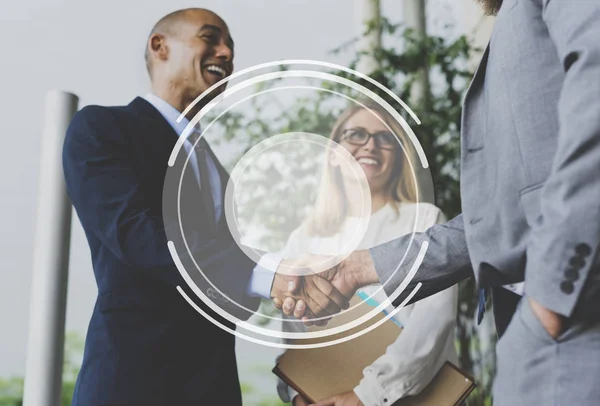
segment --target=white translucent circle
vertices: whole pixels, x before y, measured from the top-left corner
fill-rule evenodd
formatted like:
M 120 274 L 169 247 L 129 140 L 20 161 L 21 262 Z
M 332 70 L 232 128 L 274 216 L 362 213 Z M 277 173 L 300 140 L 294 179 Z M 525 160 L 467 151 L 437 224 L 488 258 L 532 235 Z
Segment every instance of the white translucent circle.
M 358 247 L 368 226 L 371 212 L 371 196 L 368 181 L 360 165 L 348 151 L 337 143 L 317 134 L 297 132 L 272 136 L 253 147 L 240 159 L 232 171 L 225 193 L 225 214 L 228 226 L 238 246 L 249 258 L 258 263 L 266 252 L 279 253 L 288 259 L 298 259 L 296 263 L 277 267 L 277 263 L 263 263 L 262 265 L 279 273 L 291 275 L 306 275 L 325 271 L 337 265 Z M 322 228 L 323 221 L 335 215 L 337 223 L 345 225 L 350 232 L 335 234 L 337 252 L 319 252 L 319 245 L 305 243 L 294 239 L 294 232 L 303 228 L 315 227 L 317 222 Z M 295 258 L 288 257 L 289 250 L 294 252 Z
M 218 314 L 230 321 L 255 333 L 263 334 L 272 339 L 287 338 L 309 339 L 313 337 L 323 337 L 349 330 L 367 320 L 384 309 L 390 303 L 382 303 L 363 316 L 353 321 L 327 331 L 298 333 L 289 333 L 273 331 L 249 324 L 224 310 L 212 298 L 205 295 L 190 275 L 195 269 L 204 280 L 203 285 L 209 286 L 221 293 L 206 276 L 191 254 L 192 253 L 184 235 L 169 240 L 169 248 L 179 271 L 187 284 L 198 298 Z M 184 135 L 190 132 L 202 117 L 208 113 L 212 108 L 226 98 L 243 89 L 261 82 L 284 77 L 307 77 L 334 81 L 360 92 L 387 110 L 402 127 L 413 143 L 423 169 L 428 169 L 428 164 L 422 149 L 411 128 L 401 115 L 379 96 L 357 83 L 342 77 L 322 72 L 303 70 L 275 72 L 249 79 L 228 89 L 222 94 L 206 105 L 190 122 L 184 131 Z M 183 118 L 192 107 L 210 93 L 212 89 L 221 85 L 238 76 L 269 67 L 299 64 L 314 65 L 341 70 L 365 80 L 378 87 L 403 106 L 419 125 L 419 120 L 409 108 L 391 91 L 369 77 L 347 68 L 340 66 L 317 61 L 295 60 L 273 62 L 248 68 L 222 80 L 200 96 L 184 111 L 179 119 Z M 427 247 L 425 242 L 420 253 L 403 282 L 397 288 L 386 302 L 390 302 L 404 290 L 413 278 L 421 262 Z M 173 167 L 185 137 L 180 137 L 169 160 L 169 166 Z M 178 258 L 176 246 L 191 256 L 191 263 L 182 263 Z M 181 180 L 182 174 L 171 174 L 169 169 L 168 174 L 179 178 L 177 190 L 181 191 Z M 179 230 L 182 226 L 177 203 L 176 207 L 170 208 L 166 211 L 174 209 L 179 219 Z M 252 311 L 237 302 L 229 302 L 246 311 Z M 391 275 L 395 275 L 404 261 L 405 255 Z M 317 346 L 330 345 L 332 342 L 318 344 Z M 411 294 L 411 296 L 419 289 L 420 283 Z M 284 345 L 285 348 L 292 348 L 296 345 Z M 211 321 L 222 328 L 218 323 L 207 317 Z M 234 334 L 239 335 L 236 331 L 230 331 Z M 200 308 L 196 310 L 203 314 Z M 357 334 L 362 334 L 367 331 L 362 331 Z M 356 103 L 361 104 L 353 99 Z

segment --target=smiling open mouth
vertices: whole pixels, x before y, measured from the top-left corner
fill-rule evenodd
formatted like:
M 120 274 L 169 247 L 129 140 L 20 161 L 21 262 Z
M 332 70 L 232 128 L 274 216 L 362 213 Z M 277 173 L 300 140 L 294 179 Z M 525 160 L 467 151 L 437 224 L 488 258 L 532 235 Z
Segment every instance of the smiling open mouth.
M 371 165 L 375 166 L 376 165 L 380 165 L 380 162 L 377 160 L 372 158 L 360 157 L 362 158 L 358 158 L 357 161 L 360 164 L 367 165 Z
M 222 67 L 215 65 L 208 65 L 204 67 L 204 70 L 215 79 L 219 80 L 224 78 L 226 75 L 226 71 Z

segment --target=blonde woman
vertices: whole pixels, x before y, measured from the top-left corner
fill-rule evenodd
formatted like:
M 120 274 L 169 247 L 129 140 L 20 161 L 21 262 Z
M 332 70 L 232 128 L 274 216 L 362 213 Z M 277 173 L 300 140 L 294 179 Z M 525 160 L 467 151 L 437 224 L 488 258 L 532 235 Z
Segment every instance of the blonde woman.
M 445 221 L 444 215 L 436 206 L 426 203 L 416 203 L 415 182 L 407 159 L 399 144 L 407 145 L 403 130 L 385 110 L 373 105 L 362 106 L 358 105 L 346 110 L 335 123 L 330 138 L 346 150 L 360 166 L 367 180 L 371 195 L 371 212 L 367 229 L 357 249 L 366 249 L 415 231 L 424 231 L 436 223 Z M 454 342 L 454 335 L 458 294 L 457 287 L 453 287 L 402 309 L 394 316 L 394 321 L 403 327 L 402 333 L 380 358 L 363 371 L 363 378 L 353 391 L 339 394 L 325 403 L 338 406 L 344 405 L 389 406 L 402 397 L 418 394 L 432 379 L 446 361 L 457 362 L 457 357 Z M 344 174 L 331 156 L 324 172 L 314 211 L 306 222 L 292 233 L 283 254 L 288 258 L 300 257 L 307 253 L 321 255 L 335 255 L 348 234 L 355 230 L 360 219 L 356 217 L 358 208 L 352 206 L 355 199 L 347 199 L 348 182 L 343 180 Z M 309 402 L 280 380 L 278 390 L 282 400 L 301 406 Z M 373 295 L 371 299 L 380 303 L 387 297 L 378 284 L 360 289 L 357 293 L 362 298 Z M 301 331 L 306 328 L 301 323 L 283 322 L 283 331 Z

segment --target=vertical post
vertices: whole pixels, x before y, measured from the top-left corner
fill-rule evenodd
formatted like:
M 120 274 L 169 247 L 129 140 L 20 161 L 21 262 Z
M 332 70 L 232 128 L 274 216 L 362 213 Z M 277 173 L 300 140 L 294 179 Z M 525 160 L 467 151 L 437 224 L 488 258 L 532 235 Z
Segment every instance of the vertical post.
M 404 21 L 406 28 L 412 28 L 417 39 L 424 39 L 426 36 L 426 19 L 425 0 L 403 0 L 403 5 Z M 428 98 L 430 90 L 429 72 L 426 66 L 424 66 L 419 74 L 417 79 L 411 90 L 411 98 L 410 102 L 416 104 L 425 103 L 426 105 L 429 101 Z
M 58 91 L 51 91 L 46 95 L 44 124 L 41 145 L 40 174 L 38 188 L 38 202 L 34 248 L 33 271 L 30 307 L 29 330 L 24 396 L 24 406 L 60 406 L 64 345 L 64 337 L 71 221 L 71 204 L 66 192 L 62 167 L 62 147 L 66 130 L 77 109 L 78 97 L 72 94 Z
M 413 30 L 415 37 L 419 40 L 425 39 L 427 34 L 426 25 L 426 13 L 425 0 L 403 0 L 403 14 L 405 27 Z M 428 66 L 422 66 L 410 91 L 409 102 L 411 106 L 421 106 L 427 112 L 430 104 L 430 88 L 429 71 Z M 435 203 L 435 193 L 430 171 L 429 169 L 423 169 L 420 165 L 416 167 L 416 171 L 419 193 L 419 201 L 431 203 Z M 427 120 L 427 117 L 421 117 L 422 120 Z M 426 140 L 421 137 L 422 142 Z
M 366 52 L 361 57 L 357 65 L 357 71 L 368 75 L 377 70 L 379 65 L 372 51 L 381 46 L 381 28 L 374 29 L 365 35 L 365 31 L 369 24 L 380 20 L 381 16 L 380 0 L 355 0 L 355 9 L 358 19 L 359 33 L 360 39 L 358 45 L 359 52 Z

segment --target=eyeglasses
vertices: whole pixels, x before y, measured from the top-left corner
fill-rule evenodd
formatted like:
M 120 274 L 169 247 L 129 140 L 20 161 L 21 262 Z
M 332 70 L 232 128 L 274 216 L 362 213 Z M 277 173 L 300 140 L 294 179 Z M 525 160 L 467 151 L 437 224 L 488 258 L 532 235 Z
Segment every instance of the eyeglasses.
M 342 133 L 341 140 L 357 146 L 363 146 L 367 144 L 371 138 L 373 138 L 377 147 L 381 149 L 392 150 L 396 148 L 398 144 L 398 141 L 394 134 L 388 131 L 381 131 L 374 133 L 370 133 L 362 128 L 352 128 L 343 130 Z

